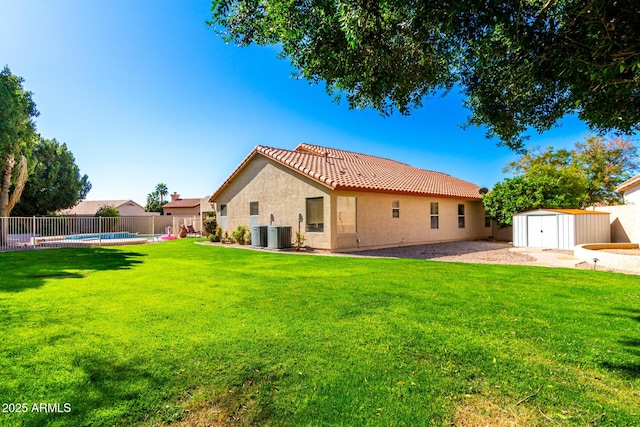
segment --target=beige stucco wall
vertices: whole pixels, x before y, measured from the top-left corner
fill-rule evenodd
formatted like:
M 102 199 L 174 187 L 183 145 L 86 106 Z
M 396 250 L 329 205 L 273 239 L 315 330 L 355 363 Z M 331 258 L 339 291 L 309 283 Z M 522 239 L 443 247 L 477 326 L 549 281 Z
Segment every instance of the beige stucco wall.
M 118 207 L 117 209 L 120 213 L 121 216 L 143 216 L 147 215 L 147 214 L 143 208 L 132 203 L 127 203 L 123 205 Z
M 357 233 L 334 233 L 332 247 L 337 250 L 349 250 L 399 246 L 448 241 L 474 239 L 491 237 L 492 227 L 484 227 L 484 209 L 481 202 L 446 198 L 364 192 L 348 192 L 336 191 L 332 196 L 332 229 L 337 230 L 337 214 L 335 210 L 337 196 L 356 197 L 357 209 Z M 431 229 L 430 202 L 439 202 L 439 229 Z M 458 228 L 458 204 L 465 204 L 465 229 Z M 394 218 L 392 214 L 392 205 L 394 201 L 399 201 L 399 218 Z
M 610 212 L 609 218 L 611 226 L 611 242 L 616 243 L 640 243 L 640 204 L 629 204 L 627 205 L 598 207 L 594 208 L 595 211 Z
M 221 205 L 227 205 L 227 230 L 230 234 L 239 225 L 250 225 L 250 202 L 259 202 L 259 225 L 270 225 L 270 213 L 274 216 L 273 225 L 291 226 L 294 235 L 298 228 L 298 214 L 302 214 L 304 220 L 300 227 L 306 238 L 305 244 L 313 248 L 332 250 L 354 250 L 360 248 L 374 248 L 468 239 L 485 238 L 492 236 L 492 227 L 484 227 L 484 210 L 482 202 L 446 198 L 362 192 L 333 191 L 258 154 L 215 199 L 219 225 L 222 223 L 220 213 Z M 353 233 L 337 233 L 337 197 L 356 197 L 357 209 L 357 231 Z M 324 232 L 307 232 L 305 228 L 306 220 L 306 198 L 324 197 Z M 430 202 L 439 202 L 439 230 L 430 229 Z M 465 229 L 458 228 L 458 203 L 465 203 Z M 392 201 L 400 201 L 400 218 L 392 218 Z
M 248 163 L 238 176 L 228 184 L 215 200 L 218 223 L 222 223 L 220 212 L 221 205 L 227 204 L 227 228 L 229 234 L 240 225 L 250 226 L 250 202 L 259 202 L 259 225 L 292 226 L 292 238 L 298 229 L 298 214 L 306 215 L 306 198 L 317 197 L 324 197 L 324 215 L 325 221 L 323 233 L 307 233 L 305 229 L 305 223 L 301 223 L 301 230 L 307 239 L 305 244 L 312 247 L 326 249 L 330 248 L 330 239 L 331 229 L 329 221 L 330 215 L 330 198 L 329 189 L 286 168 L 258 154 L 252 161 Z M 274 221 L 270 224 L 270 214 L 273 214 Z

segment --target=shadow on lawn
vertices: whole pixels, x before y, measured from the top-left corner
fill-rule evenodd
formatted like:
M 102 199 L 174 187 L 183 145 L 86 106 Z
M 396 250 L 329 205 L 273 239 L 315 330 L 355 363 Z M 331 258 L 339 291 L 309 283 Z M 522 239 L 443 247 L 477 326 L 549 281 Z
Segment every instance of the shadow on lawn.
M 3 273 L 0 279 L 0 292 L 17 292 L 42 286 L 47 279 L 82 278 L 91 272 L 96 271 L 129 269 L 138 264 L 142 263 L 141 257 L 146 256 L 140 253 L 109 248 L 95 247 L 97 248 L 71 248 L 8 252 L 0 254 L 0 263 Z
M 629 361 L 628 363 L 615 363 L 608 361 L 606 361 L 601 364 L 604 368 L 614 371 L 620 372 L 631 378 L 637 379 L 640 378 L 640 363 L 634 363 Z M 626 337 L 625 339 L 621 339 L 618 341 L 620 345 L 624 346 L 637 360 L 640 359 L 640 338 Z M 624 313 L 622 314 L 615 314 L 618 316 L 622 315 L 631 319 L 637 322 L 640 322 L 640 309 L 630 308 L 618 308 L 617 310 Z
M 48 413 L 33 414 L 27 425 L 40 426 L 62 421 L 67 425 L 133 425 L 137 421 L 145 419 L 150 414 L 161 414 L 161 418 L 173 420 L 181 413 L 177 406 L 167 407 L 166 403 L 172 397 L 163 391 L 172 379 L 169 372 L 155 372 L 147 367 L 145 361 L 134 358 L 125 360 L 107 351 L 106 353 L 92 353 L 78 354 L 72 362 L 72 368 L 79 379 L 76 384 L 67 388 L 56 397 L 58 401 L 65 402 L 71 406 L 71 411 L 67 413 Z

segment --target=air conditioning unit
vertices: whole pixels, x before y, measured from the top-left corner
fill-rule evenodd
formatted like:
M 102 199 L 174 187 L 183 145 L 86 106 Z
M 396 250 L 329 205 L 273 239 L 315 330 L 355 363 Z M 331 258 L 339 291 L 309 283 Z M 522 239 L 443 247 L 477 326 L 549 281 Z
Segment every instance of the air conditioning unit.
M 277 249 L 290 248 L 292 245 L 291 240 L 292 230 L 292 226 L 268 226 L 268 247 L 273 249 Z
M 268 241 L 268 236 L 267 238 L 268 230 L 267 232 L 268 226 L 251 226 L 251 245 L 255 247 L 267 247 Z

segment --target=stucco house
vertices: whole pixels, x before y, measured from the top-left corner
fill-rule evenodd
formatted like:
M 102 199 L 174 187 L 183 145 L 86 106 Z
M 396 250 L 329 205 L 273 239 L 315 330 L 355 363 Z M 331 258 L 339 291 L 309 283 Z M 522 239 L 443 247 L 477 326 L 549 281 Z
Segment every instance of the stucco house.
M 300 230 L 305 236 L 307 246 L 332 251 L 355 250 L 458 240 L 486 238 L 492 235 L 491 221 L 485 213 L 479 186 L 443 173 L 416 168 L 393 160 L 347 151 L 302 143 L 292 150 L 260 146 L 255 147 L 208 200 L 215 206 L 219 225 L 230 232 L 240 225 L 270 225 L 291 226 L 294 232 Z
M 640 174 L 639 174 L 617 186 L 616 191 L 623 194 L 625 205 L 595 207 L 594 210 L 604 212 L 610 212 L 611 230 L 611 241 L 617 243 L 640 243 Z
M 72 216 L 94 216 L 98 209 L 104 206 L 113 206 L 119 211 L 121 216 L 143 216 L 158 215 L 146 212 L 145 213 L 145 208 L 132 200 L 82 200 L 72 208 L 66 209 L 58 212 L 59 215 Z
M 624 199 L 626 204 L 640 205 L 640 173 L 616 187 L 616 191 L 623 194 Z
M 203 200 L 200 198 L 181 198 L 177 192 L 174 192 L 171 196 L 171 201 L 162 206 L 165 215 L 192 216 L 194 215 L 199 216 L 201 215 L 201 207 Z M 204 199 L 205 204 L 207 199 L 207 198 Z

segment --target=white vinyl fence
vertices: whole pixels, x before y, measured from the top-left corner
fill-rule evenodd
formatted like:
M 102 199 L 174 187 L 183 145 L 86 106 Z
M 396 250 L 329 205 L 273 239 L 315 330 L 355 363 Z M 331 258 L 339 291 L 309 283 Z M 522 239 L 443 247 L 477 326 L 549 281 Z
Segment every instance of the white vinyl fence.
M 131 217 L 127 216 L 118 218 L 76 217 L 0 217 L 0 251 L 56 247 L 101 246 L 145 243 L 150 241 L 154 241 L 163 230 L 158 230 L 155 223 L 157 221 L 154 216 Z

